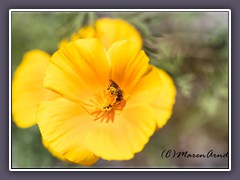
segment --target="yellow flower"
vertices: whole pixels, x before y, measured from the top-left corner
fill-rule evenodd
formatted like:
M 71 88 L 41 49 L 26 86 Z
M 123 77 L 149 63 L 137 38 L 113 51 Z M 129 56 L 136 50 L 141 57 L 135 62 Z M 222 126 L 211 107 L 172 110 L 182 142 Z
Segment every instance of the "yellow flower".
M 139 33 L 136 28 L 127 22 L 121 19 L 103 18 L 101 18 L 96 21 L 93 26 L 87 26 L 80 29 L 77 33 L 72 35 L 70 41 L 73 41 L 82 38 L 96 38 L 100 39 L 100 40 L 106 49 L 110 49 L 108 48 L 115 42 L 121 40 L 129 39 L 133 42 L 140 48 L 142 47 L 142 39 Z M 67 44 L 68 40 L 65 39 L 60 43 L 59 48 L 63 45 Z
M 12 84 L 12 100 L 13 120 L 19 127 L 26 128 L 31 126 L 36 123 L 35 117 L 37 105 L 40 101 L 54 99 L 61 96 L 60 95 L 42 87 L 46 68 L 50 59 L 50 55 L 40 50 L 34 50 L 28 52 L 25 54 L 22 62 L 15 72 Z M 115 41 L 128 38 L 133 42 L 138 50 L 142 45 L 142 41 L 140 36 L 136 29 L 125 21 L 118 19 L 102 18 L 97 21 L 94 26 L 89 26 L 81 28 L 80 31 L 72 36 L 71 40 L 76 40 L 80 38 L 88 38 L 95 37 L 99 38 L 106 49 L 108 49 Z M 175 97 L 176 91 L 172 79 L 162 70 L 151 67 L 154 71 L 159 73 L 162 85 L 161 91 L 151 104 L 151 105 L 155 110 L 155 118 L 157 121 L 157 128 L 161 128 L 165 124 L 172 114 L 172 108 L 175 101 Z M 50 142 L 43 140 L 43 143 L 49 150 L 52 154 L 60 159 L 82 164 L 87 165 L 94 163 L 98 159 L 96 155 L 94 155 L 92 160 L 82 161 L 79 162 L 73 158 L 66 159 L 62 154 L 62 152 L 56 151 L 50 146 Z M 101 113 L 101 111 L 97 111 L 93 113 L 100 113 L 97 118 L 102 121 L 110 121 L 105 114 Z M 84 108 L 89 112 L 94 111 L 90 105 L 85 103 Z M 116 94 L 118 91 L 112 86 L 108 91 Z M 116 66 L 123 66 L 122 62 L 122 58 L 119 58 Z M 111 98 L 106 101 L 112 103 L 118 99 Z M 124 96 L 127 100 L 128 96 L 129 96 L 124 89 Z M 62 42 L 61 46 L 65 46 L 67 42 L 66 40 Z M 129 49 L 125 49 L 122 51 L 131 53 Z M 75 102 L 72 98 L 67 97 L 63 100 L 69 99 Z M 142 60 L 135 58 L 136 63 Z M 117 83 L 118 86 L 122 89 L 122 85 Z M 69 86 L 69 91 L 71 91 L 73 87 Z M 119 106 L 121 108 L 122 104 L 125 100 L 125 98 Z M 107 106 L 105 108 L 111 109 L 113 107 Z M 112 116 L 113 115 L 112 111 L 108 110 Z M 96 68 L 102 68 L 101 64 Z M 149 95 L 143 95 L 142 99 Z M 151 86 L 151 81 L 149 81 L 149 86 Z M 85 88 L 84 84 L 80 88 Z M 122 57 L 121 52 L 118 56 Z M 72 56 L 70 52 L 69 54 L 70 58 Z M 116 96 L 120 99 L 121 99 L 121 96 Z M 108 80 L 108 85 L 111 83 Z M 59 59 L 62 61 L 63 57 Z M 69 75 L 69 72 L 65 73 Z M 133 99 L 132 97 L 129 102 Z M 96 99 L 101 98 L 101 96 Z
M 13 119 L 17 126 L 23 128 L 27 128 L 37 123 L 35 118 L 37 103 L 41 100 L 47 100 L 53 98 L 58 97 L 58 95 L 47 89 L 43 88 L 43 81 L 45 70 L 50 59 L 50 55 L 40 50 L 33 50 L 26 53 L 23 58 L 22 63 L 18 67 L 13 78 L 12 85 L 12 107 Z
M 135 44 L 130 41 L 121 41 L 114 43 L 107 52 L 98 39 L 81 39 L 72 42 L 63 47 L 53 55 L 46 72 L 46 76 L 44 82 L 44 86 L 60 94 L 63 97 L 50 101 L 41 102 L 37 114 L 38 124 L 43 137 L 50 145 L 53 150 L 62 155 L 68 160 L 72 162 L 88 165 L 96 162 L 99 157 L 108 160 L 127 160 L 133 158 L 134 154 L 141 151 L 155 130 L 157 124 L 155 110 L 152 104 L 159 94 L 161 90 L 161 81 L 158 70 L 154 67 L 148 64 L 149 58 Z

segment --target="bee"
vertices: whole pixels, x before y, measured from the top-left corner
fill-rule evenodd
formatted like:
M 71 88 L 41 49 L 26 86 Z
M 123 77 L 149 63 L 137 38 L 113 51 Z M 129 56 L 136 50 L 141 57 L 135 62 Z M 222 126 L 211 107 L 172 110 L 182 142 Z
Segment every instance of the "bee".
M 110 91 L 111 95 L 115 95 L 117 97 L 116 100 L 118 102 L 120 102 L 123 98 L 123 91 L 121 89 L 117 84 L 117 83 L 110 79 L 110 81 L 109 79 L 110 84 L 107 89 L 108 90 Z

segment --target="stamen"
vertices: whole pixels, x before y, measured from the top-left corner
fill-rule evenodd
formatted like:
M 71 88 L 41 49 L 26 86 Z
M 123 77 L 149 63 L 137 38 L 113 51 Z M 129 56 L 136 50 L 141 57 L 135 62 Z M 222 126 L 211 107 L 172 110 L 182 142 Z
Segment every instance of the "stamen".
M 124 98 L 122 89 L 117 85 L 117 83 L 112 80 L 109 80 L 109 86 L 102 90 L 97 90 L 92 99 L 85 105 L 84 106 L 90 114 L 94 116 L 95 117 L 94 121 L 100 120 L 101 123 L 106 122 L 107 123 L 111 121 L 113 123 L 114 121 L 115 111 L 121 111 L 124 107 L 126 103 L 126 101 Z

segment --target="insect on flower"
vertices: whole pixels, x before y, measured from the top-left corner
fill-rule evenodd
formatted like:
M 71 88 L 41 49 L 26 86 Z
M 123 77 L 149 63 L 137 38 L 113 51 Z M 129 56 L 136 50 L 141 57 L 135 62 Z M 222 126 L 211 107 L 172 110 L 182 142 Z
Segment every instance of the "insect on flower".
M 122 101 L 123 96 L 123 92 L 119 86 L 118 87 L 117 83 L 110 79 L 109 82 L 110 80 L 110 84 L 108 88 L 106 89 L 110 91 L 111 95 L 115 95 L 116 97 L 116 101 L 118 102 Z

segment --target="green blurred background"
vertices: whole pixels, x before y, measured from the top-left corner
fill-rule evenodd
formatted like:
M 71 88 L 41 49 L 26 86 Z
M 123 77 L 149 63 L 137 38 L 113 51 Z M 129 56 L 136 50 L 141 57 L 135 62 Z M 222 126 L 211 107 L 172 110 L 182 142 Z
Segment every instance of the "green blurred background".
M 29 50 L 36 49 L 41 49 L 51 54 L 57 50 L 58 44 L 62 38 L 69 37 L 74 32 L 84 25 L 91 24 L 98 18 L 107 17 L 122 18 L 134 25 L 142 35 L 144 42 L 144 49 L 150 58 L 150 62 L 168 72 L 173 78 L 177 88 L 177 95 L 172 117 L 165 126 L 154 134 L 142 152 L 135 155 L 134 159 L 127 161 L 108 161 L 100 160 L 91 168 L 98 167 L 103 167 L 107 168 L 120 167 L 190 168 L 192 167 L 201 168 L 226 168 L 228 165 L 228 158 L 162 158 L 161 154 L 163 150 L 187 151 L 190 153 L 206 153 L 212 149 L 215 153 L 219 153 L 223 154 L 228 152 L 228 77 L 228 12 L 222 12 L 112 12 L 22 12 L 12 12 L 12 27 L 11 31 L 12 43 L 12 75 L 21 61 L 23 54 Z M 26 129 L 21 129 L 12 124 L 12 168 L 85 168 L 82 166 L 63 162 L 53 157 L 43 146 L 41 142 L 41 137 L 37 126 Z

